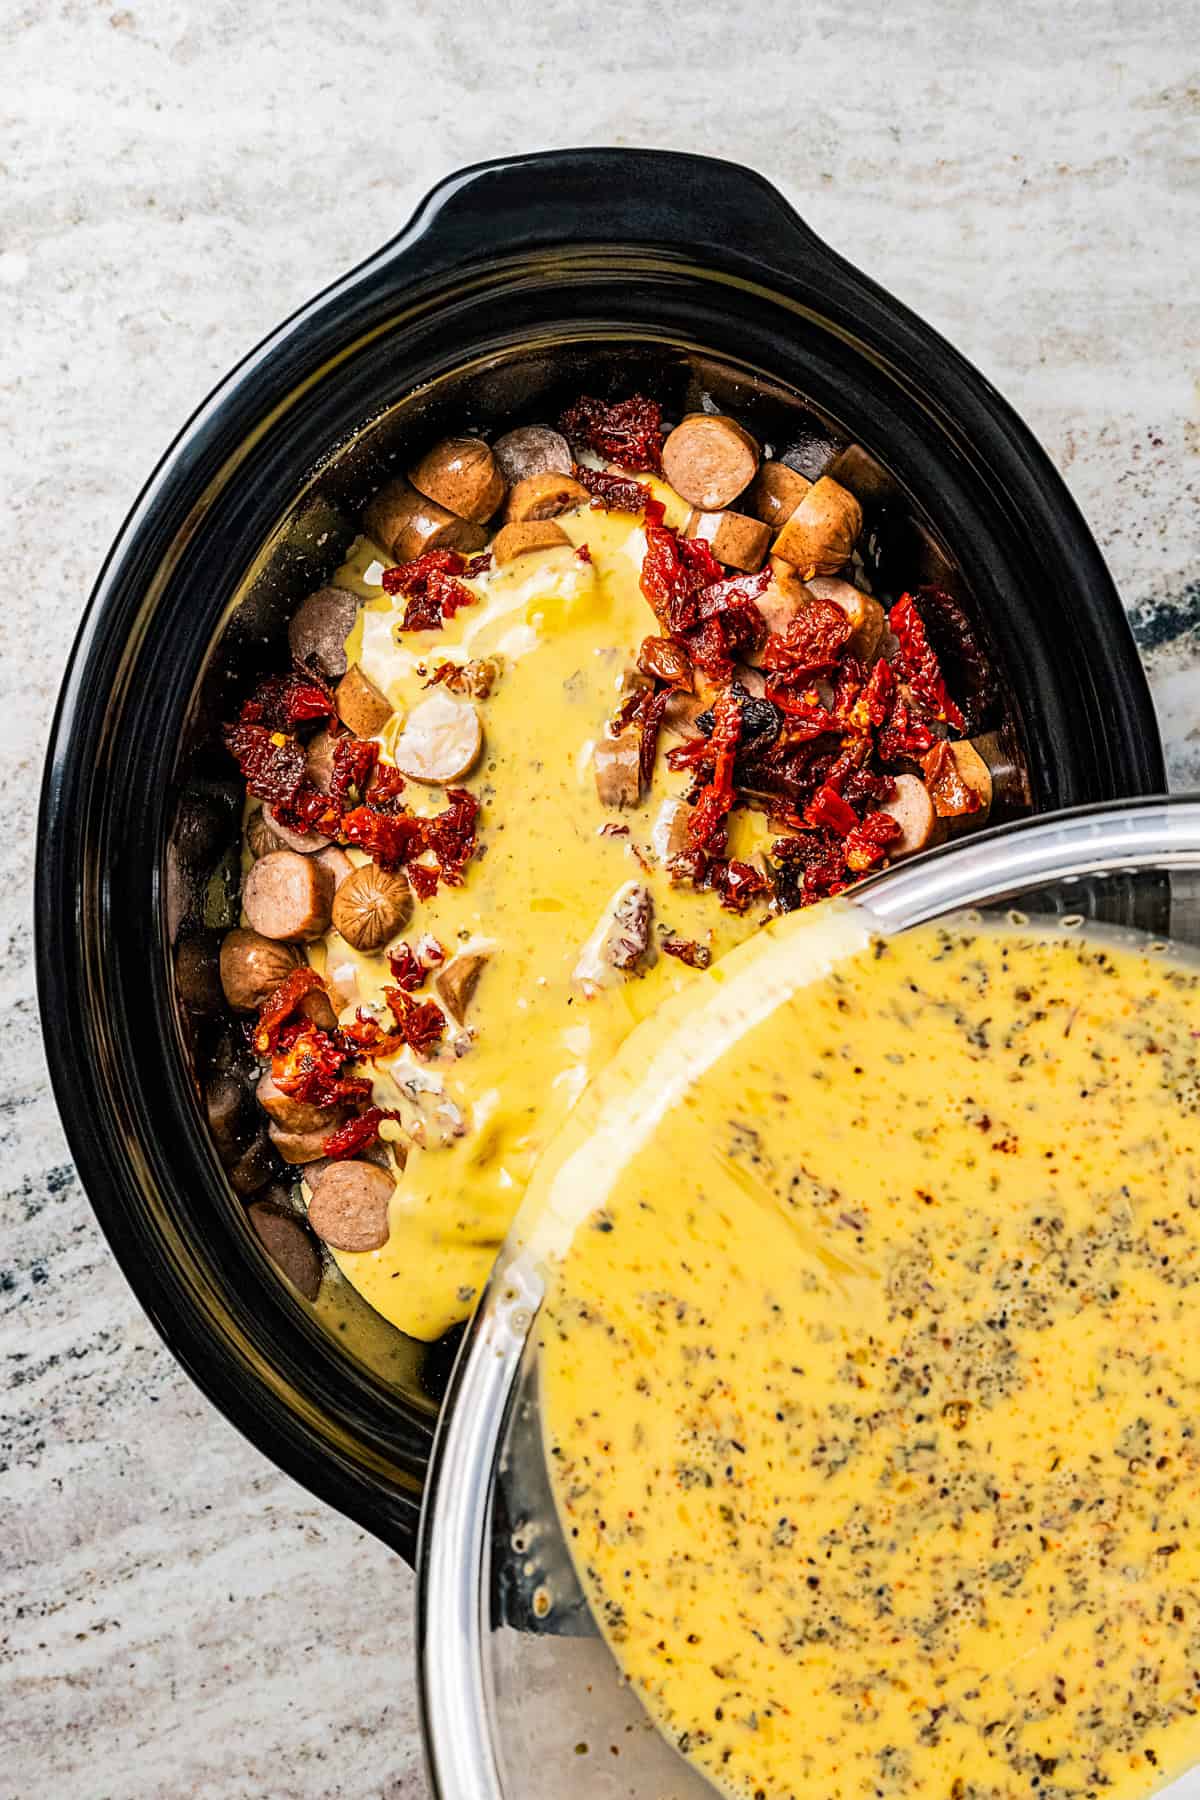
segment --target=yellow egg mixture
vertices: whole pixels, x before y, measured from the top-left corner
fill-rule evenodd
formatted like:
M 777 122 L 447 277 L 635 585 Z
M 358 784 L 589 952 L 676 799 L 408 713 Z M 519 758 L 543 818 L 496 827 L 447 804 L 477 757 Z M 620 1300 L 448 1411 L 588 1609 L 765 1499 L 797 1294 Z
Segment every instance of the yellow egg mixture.
M 425 1060 L 405 1054 L 372 1070 L 378 1104 L 416 1108 L 425 1145 L 412 1148 L 391 1205 L 389 1241 L 375 1253 L 334 1252 L 344 1275 L 387 1319 L 417 1338 L 433 1339 L 468 1313 L 516 1209 L 535 1158 L 585 1085 L 641 1017 L 696 978 L 693 969 L 663 953 L 643 972 L 590 991 L 573 975 L 582 950 L 616 891 L 632 879 L 646 884 L 654 898 L 653 940 L 666 933 L 700 941 L 716 956 L 755 929 L 756 919 L 723 912 L 715 896 L 670 885 L 653 829 L 666 795 L 685 792 L 689 780 L 665 770 L 665 736 L 650 798 L 620 814 L 600 805 L 593 773 L 591 749 L 617 708 L 640 641 L 657 627 L 639 585 L 645 535 L 634 517 L 584 509 L 557 520 L 575 545 L 587 543 L 590 564 L 567 548 L 528 555 L 466 584 L 478 598 L 435 633 L 399 631 L 405 601 L 382 593 L 377 551 L 365 539 L 335 582 L 367 599 L 347 647 L 397 709 L 382 738 L 384 758 L 439 663 L 495 657 L 500 670 L 491 695 L 478 702 L 484 737 L 481 761 L 461 782 L 480 798 L 479 851 L 459 888 L 445 888 L 416 908 L 406 939 L 431 931 L 448 952 L 482 947 L 491 953 L 458 1040 Z M 356 1004 L 379 1003 L 391 976 L 383 955 L 360 955 L 333 934 L 311 956 L 328 974 L 357 976 Z M 445 790 L 409 783 L 404 799 L 417 813 L 442 810 Z M 671 489 L 651 479 L 672 523 L 681 524 L 689 511 Z M 733 854 L 747 854 L 758 822 L 745 813 L 737 817 Z M 628 827 L 628 835 L 602 835 L 604 825 Z
M 582 1217 L 540 1317 L 543 1424 L 561 1521 L 589 1599 L 619 1662 L 665 1734 L 726 1793 L 755 1800 L 1140 1796 L 1200 1756 L 1200 982 L 1194 965 L 1131 942 L 967 924 L 868 945 L 855 925 L 813 986 L 781 978 L 811 938 L 854 910 L 837 904 L 778 922 L 712 969 L 673 1010 L 668 1058 L 656 1022 L 629 1042 L 601 1081 L 609 1111 L 572 1123 L 574 1156 L 559 1158 L 560 1217 Z

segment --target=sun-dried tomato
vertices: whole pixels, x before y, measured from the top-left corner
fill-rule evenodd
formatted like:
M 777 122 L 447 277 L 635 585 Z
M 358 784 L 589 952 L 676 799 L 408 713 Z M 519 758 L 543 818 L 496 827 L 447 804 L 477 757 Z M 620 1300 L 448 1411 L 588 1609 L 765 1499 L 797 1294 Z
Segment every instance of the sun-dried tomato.
M 659 946 L 663 953 L 673 957 L 692 968 L 705 969 L 710 966 L 712 959 L 712 952 L 709 947 L 698 942 L 673 936 L 669 936 L 659 939 Z
M 718 696 L 713 706 L 714 728 L 707 742 L 714 763 L 709 783 L 701 791 L 688 822 L 689 840 L 694 847 L 704 847 L 710 843 L 715 832 L 722 827 L 734 799 L 733 773 L 741 729 L 741 709 L 735 696 L 727 691 Z
M 562 416 L 559 428 L 573 445 L 582 445 L 627 469 L 644 472 L 660 471 L 663 438 L 661 406 L 647 397 L 636 394 L 622 401 L 608 403 L 584 394 Z
M 877 740 L 878 755 L 886 762 L 917 757 L 932 747 L 936 739 L 929 725 L 911 709 L 903 699 L 896 698 L 886 725 L 880 730 Z
M 693 685 L 691 665 L 685 648 L 674 639 L 661 636 L 650 636 L 643 640 L 638 652 L 637 667 L 643 675 L 665 682 L 671 686 L 691 691 Z
M 953 596 L 939 587 L 924 585 L 918 591 L 927 631 L 940 662 L 957 675 L 965 731 L 974 734 L 988 723 L 999 693 L 994 666 L 966 612 Z
M 360 1101 L 370 1095 L 371 1083 L 363 1078 L 346 1076 L 341 1072 L 350 1055 L 344 1043 L 310 1022 L 301 1029 L 287 1046 L 277 1049 L 272 1059 L 271 1075 L 275 1085 L 288 1096 L 309 1105 L 322 1107 Z
M 340 1027 L 340 1036 L 350 1047 L 356 1057 L 371 1061 L 396 1055 L 405 1045 L 405 1039 L 398 1032 L 386 1030 L 376 1017 L 359 1008 L 354 1020 Z
M 489 571 L 493 562 L 493 554 L 490 550 L 486 550 L 468 559 L 462 572 L 464 576 L 470 579 L 476 579 Z
M 253 723 L 240 723 L 225 730 L 225 743 L 238 766 L 250 792 L 269 805 L 282 806 L 291 803 L 304 787 L 306 779 L 306 754 L 303 746 L 294 738 Z
M 592 509 L 641 515 L 653 500 L 650 488 L 630 477 L 575 464 L 572 471 L 574 479 L 592 495 L 591 504 Z
M 379 1127 L 384 1120 L 397 1120 L 401 1116 L 397 1112 L 373 1106 L 348 1121 L 324 1140 L 323 1147 L 324 1155 L 333 1160 L 352 1158 L 373 1145 L 379 1139 Z
M 949 743 L 939 742 L 924 757 L 922 766 L 925 782 L 934 805 L 935 812 L 941 817 L 959 817 L 979 811 L 982 806 L 982 797 L 963 778 Z
M 404 810 L 401 798 L 406 786 L 405 779 L 394 765 L 377 762 L 368 786 L 367 799 L 372 810 L 391 816 L 396 816 Z
M 388 952 L 388 961 L 391 973 L 397 986 L 409 992 L 421 987 L 427 978 L 428 971 L 407 942 L 403 940 L 398 948 Z
M 437 870 L 420 862 L 414 862 L 408 865 L 407 872 L 410 884 L 416 897 L 423 901 L 430 899 L 437 891 L 439 875 Z
M 777 899 L 783 910 L 794 910 L 843 891 L 850 881 L 845 867 L 844 842 L 833 832 L 813 831 L 775 840 L 772 846 L 772 857 L 780 867 L 776 888 Z
M 374 741 L 357 739 L 349 733 L 336 739 L 333 752 L 330 795 L 336 802 L 346 802 L 352 788 L 364 796 L 378 759 L 379 747 Z
M 934 719 L 946 722 L 959 731 L 964 728 L 963 716 L 947 690 L 938 659 L 928 641 L 923 622 L 911 594 L 905 593 L 889 612 L 889 626 L 900 644 L 894 663 L 895 672 L 908 686 L 916 702 L 930 713 Z
M 688 630 L 698 623 L 697 599 L 705 589 L 718 586 L 726 580 L 725 572 L 705 540 L 681 538 L 673 529 L 660 522 L 653 522 L 648 515 L 645 530 L 647 549 L 643 560 L 640 581 L 641 589 L 667 632 L 673 636 Z
M 437 630 L 461 607 L 474 603 L 475 597 L 457 577 L 468 572 L 468 563 L 458 552 L 434 549 L 407 563 L 384 569 L 381 582 L 386 592 L 405 596 L 407 603 L 400 627 L 406 631 Z
M 317 971 L 306 965 L 300 965 L 292 970 L 271 992 L 258 1010 L 258 1019 L 253 1036 L 254 1049 L 262 1055 L 271 1054 L 277 1045 L 280 1027 L 291 1018 L 302 1001 L 309 993 L 325 989 L 324 981 Z
M 867 722 L 875 728 L 881 727 L 889 716 L 895 691 L 895 681 L 890 665 L 881 657 L 873 666 L 862 696 Z
M 645 788 L 649 788 L 653 778 L 659 734 L 664 713 L 672 692 L 668 687 L 647 694 L 637 714 L 637 722 L 639 733 L 639 768 L 641 784 Z
M 806 807 L 804 816 L 806 823 L 818 828 L 828 828 L 844 838 L 852 832 L 858 823 L 857 816 L 852 808 L 827 781 L 819 787 Z
M 592 559 L 590 551 L 586 542 L 578 545 L 575 549 L 575 555 L 578 561 L 585 565 L 591 565 Z
M 712 864 L 709 875 L 710 884 L 719 895 L 723 907 L 738 914 L 744 913 L 755 899 L 770 891 L 770 883 L 762 872 L 751 865 L 739 860 L 719 860 Z
M 268 676 L 244 703 L 239 716 L 240 724 L 261 724 L 271 731 L 290 732 L 299 724 L 322 720 L 332 723 L 337 719 L 331 692 L 318 677 L 309 672 L 303 674 L 293 673 Z
M 785 731 L 792 742 L 806 742 L 838 729 L 839 722 L 828 708 L 822 704 L 817 689 L 810 687 L 799 691 L 789 686 L 783 678 L 769 676 L 765 684 L 766 698 L 785 715 Z
M 883 859 L 889 846 L 901 835 L 901 829 L 897 821 L 886 813 L 875 811 L 868 814 L 845 838 L 844 851 L 847 870 L 855 874 L 864 873 Z
M 468 791 L 458 788 L 447 788 L 446 793 L 448 804 L 443 812 L 421 821 L 425 846 L 436 857 L 442 880 L 451 886 L 461 885 L 464 868 L 475 852 L 476 844 L 475 830 L 479 807 L 478 800 Z
M 434 1001 L 416 1001 L 402 987 L 389 987 L 384 988 L 384 996 L 396 1021 L 397 1033 L 407 1045 L 420 1054 L 427 1052 L 442 1037 L 446 1024 L 446 1016 Z
M 390 871 L 398 868 L 423 848 L 423 822 L 408 814 L 386 816 L 371 806 L 361 805 L 348 811 L 342 819 L 341 833 L 345 841 L 366 852 L 381 869 Z
M 762 656 L 763 667 L 794 684 L 800 682 L 809 683 L 815 675 L 826 673 L 835 668 L 852 631 L 851 621 L 839 607 L 822 598 L 812 598 L 789 623 L 782 634 L 772 633 L 767 637 Z

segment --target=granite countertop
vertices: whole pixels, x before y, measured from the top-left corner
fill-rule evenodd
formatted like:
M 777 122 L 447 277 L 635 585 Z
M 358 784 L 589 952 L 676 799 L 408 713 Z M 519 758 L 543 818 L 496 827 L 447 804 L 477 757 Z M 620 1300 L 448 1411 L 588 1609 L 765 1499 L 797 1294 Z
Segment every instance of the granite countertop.
M 1 984 L 7 1007 L 0 1066 L 0 1798 L 422 1799 L 412 1671 L 412 1577 L 384 1548 L 279 1474 L 210 1409 L 158 1343 L 107 1254 L 71 1166 L 45 1080 L 35 1009 L 30 898 L 39 763 L 71 634 L 104 551 L 158 453 L 209 386 L 277 321 L 396 229 L 429 184 L 453 167 L 505 150 L 603 141 L 697 149 L 757 165 L 785 190 L 816 229 L 948 335 L 1006 393 L 1050 449 L 1109 558 L 1152 678 L 1175 785 L 1200 787 L 1200 588 L 1197 577 L 1200 236 L 1195 229 L 1200 74 L 1186 71 L 1187 0 L 992 8 L 947 0 L 858 12 L 762 0 L 749 31 L 728 6 L 624 7 L 615 34 L 605 9 L 513 8 L 496 29 L 482 4 L 385 10 L 361 0 L 289 0 L 267 11 L 215 1 L 9 7 L 0 28 L 5 123 L 0 221 L 0 393 L 6 587 L 0 619 L 0 775 L 8 833 L 0 850 Z

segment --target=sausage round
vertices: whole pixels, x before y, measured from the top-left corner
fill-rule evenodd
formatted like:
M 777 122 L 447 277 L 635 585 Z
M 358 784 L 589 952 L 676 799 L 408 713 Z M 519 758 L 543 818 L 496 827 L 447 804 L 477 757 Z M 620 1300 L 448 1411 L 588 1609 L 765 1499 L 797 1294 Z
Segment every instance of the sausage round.
M 367 738 L 377 735 L 394 712 L 391 704 L 358 664 L 352 664 L 338 685 L 333 696 L 338 716 L 357 736 Z
M 326 1134 L 333 1131 L 344 1116 L 344 1108 L 314 1105 L 294 1098 L 278 1087 L 268 1071 L 262 1075 L 255 1089 L 258 1104 L 273 1122 L 290 1132 L 306 1132 L 321 1131 Z
M 497 565 L 503 565 L 524 554 L 570 545 L 570 539 L 560 526 L 552 520 L 538 521 L 512 521 L 502 526 L 492 542 L 492 551 Z
M 371 539 L 383 549 L 387 557 L 397 562 L 410 561 L 430 550 L 445 549 L 470 554 L 483 548 L 487 534 L 483 526 L 456 515 L 419 494 L 401 477 L 387 484 L 369 505 L 364 515 L 364 526 Z
M 320 1238 L 334 1248 L 349 1252 L 364 1252 L 380 1248 L 387 1242 L 389 1234 L 388 1208 L 395 1185 L 391 1173 L 365 1161 L 349 1160 L 332 1164 L 323 1171 L 308 1208 L 308 1223 Z
M 254 864 L 246 876 L 242 895 L 243 907 L 252 930 L 266 938 L 288 942 L 310 941 L 320 937 L 329 925 L 333 895 L 331 876 L 313 858 L 288 850 L 272 852 Z
M 761 568 L 770 540 L 770 528 L 759 520 L 730 510 L 707 512 L 696 510 L 692 514 L 685 529 L 685 537 L 707 540 L 716 559 L 727 566 L 749 573 L 757 572 Z
M 268 1137 L 281 1158 L 290 1165 L 302 1165 L 319 1159 L 325 1155 L 324 1146 L 332 1128 L 328 1126 L 305 1132 L 294 1131 L 273 1122 L 268 1125 Z
M 870 662 L 875 656 L 883 636 L 886 620 L 884 609 L 878 601 L 846 581 L 826 576 L 817 576 L 807 582 L 808 593 L 837 605 L 849 620 L 853 628 L 847 646 L 850 652 L 861 661 Z
M 615 737 L 603 737 L 596 742 L 592 758 L 598 796 L 603 806 L 623 809 L 636 806 L 640 796 L 640 736 L 634 728 L 628 728 Z
M 778 531 L 799 505 L 813 484 L 808 479 L 782 462 L 764 461 L 746 497 L 746 506 L 773 531 Z
M 467 773 L 479 756 L 482 744 L 482 729 L 477 711 L 470 701 L 457 698 L 438 685 L 412 709 L 393 745 L 393 761 L 401 773 L 425 784 L 444 785 L 455 781 Z
M 262 836 L 264 840 L 269 834 L 280 841 L 274 848 L 288 848 L 302 854 L 309 854 L 326 846 L 330 840 L 321 833 L 300 831 L 283 823 L 270 805 L 262 807 Z
M 914 854 L 936 843 L 941 834 L 940 824 L 929 792 L 923 780 L 915 774 L 901 773 L 894 778 L 894 793 L 890 799 L 880 804 L 879 810 L 893 818 L 901 828 L 901 836 L 886 847 L 888 856 L 895 859 Z
M 330 586 L 321 589 L 304 600 L 288 625 L 288 640 L 293 660 L 304 667 L 313 670 L 327 680 L 337 681 L 347 670 L 345 643 L 357 619 L 358 601 L 354 595 L 345 590 Z
M 307 1300 L 314 1301 L 319 1293 L 322 1272 L 320 1255 L 302 1220 L 286 1208 L 271 1201 L 259 1200 L 251 1203 L 247 1210 L 250 1223 L 263 1248 L 272 1261 Z
M 568 476 L 572 474 L 574 464 L 570 446 L 562 434 L 547 426 L 533 425 L 514 429 L 496 440 L 492 446 L 493 453 L 504 480 L 511 486 L 533 476 L 554 474 Z
M 696 413 L 687 415 L 667 437 L 662 450 L 663 473 L 672 487 L 696 508 L 709 512 L 727 507 L 752 481 L 758 468 L 759 448 L 753 437 L 735 420 L 727 415 Z
M 801 578 L 807 580 L 816 575 L 834 574 L 849 560 L 862 529 L 862 510 L 855 496 L 829 477 L 822 477 L 809 490 L 785 523 L 772 544 L 773 553 L 795 567 Z
M 256 1011 L 287 975 L 303 961 L 302 954 L 294 945 L 273 940 L 253 930 L 237 927 L 228 932 L 222 940 L 219 956 L 220 981 L 228 1004 L 237 1010 Z
M 506 522 L 550 519 L 590 502 L 589 491 L 571 476 L 554 473 L 528 475 L 510 490 L 503 517 Z
M 484 440 L 476 437 L 446 437 L 427 452 L 409 472 L 409 481 L 419 493 L 458 517 L 482 524 L 495 514 L 504 499 L 505 482 L 490 448 Z

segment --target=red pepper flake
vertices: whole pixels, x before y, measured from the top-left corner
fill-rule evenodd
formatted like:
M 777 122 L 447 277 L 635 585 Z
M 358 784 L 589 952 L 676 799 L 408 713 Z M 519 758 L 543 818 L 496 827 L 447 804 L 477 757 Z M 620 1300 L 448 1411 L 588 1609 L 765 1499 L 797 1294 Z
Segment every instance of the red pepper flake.
M 440 629 L 446 620 L 462 607 L 473 603 L 475 598 L 458 577 L 468 572 L 468 563 L 459 553 L 447 550 L 427 552 L 414 560 L 384 570 L 381 582 L 386 593 L 403 595 L 408 602 L 401 623 L 401 630 L 428 631 Z
M 938 742 L 923 759 L 923 775 L 937 814 L 941 817 L 959 817 L 981 810 L 982 799 L 978 792 L 966 783 L 962 776 L 950 745 L 945 742 Z
M 572 444 L 580 444 L 627 469 L 644 472 L 656 472 L 661 469 L 663 437 L 661 406 L 647 397 L 636 394 L 622 401 L 608 403 L 584 394 L 562 415 L 559 428 Z
M 308 1023 L 300 1029 L 287 1047 L 277 1049 L 272 1060 L 272 1079 L 282 1092 L 306 1104 L 322 1107 L 360 1101 L 370 1096 L 371 1083 L 363 1078 L 344 1076 L 342 1070 L 350 1055 L 346 1045 L 314 1024 Z
M 720 896 L 723 908 L 742 915 L 752 902 L 770 890 L 770 882 L 761 871 L 749 864 L 738 860 L 722 861 L 713 864 L 709 874 L 710 883 Z
M 591 509 L 640 515 L 652 501 L 651 489 L 631 477 L 615 474 L 609 471 L 596 470 L 576 463 L 573 467 L 573 476 L 592 496 Z
M 709 782 L 701 792 L 688 822 L 689 839 L 694 847 L 704 847 L 710 843 L 716 831 L 722 827 L 734 800 L 733 771 L 743 718 L 737 698 L 727 690 L 718 696 L 713 707 L 714 724 L 707 746 L 713 757 L 713 771 Z
M 392 976 L 399 987 L 408 993 L 422 986 L 427 978 L 428 970 L 407 942 L 403 940 L 398 948 L 388 952 L 388 961 Z
M 827 781 L 819 787 L 805 809 L 804 817 L 806 822 L 816 828 L 828 828 L 845 839 L 858 825 L 858 819 L 852 808 Z
M 352 1158 L 375 1143 L 379 1136 L 379 1127 L 385 1119 L 396 1120 L 401 1116 L 396 1112 L 372 1106 L 343 1125 L 324 1140 L 323 1147 L 325 1156 L 333 1160 Z
M 358 739 L 348 734 L 337 738 L 333 749 L 330 795 L 335 802 L 346 802 L 352 787 L 361 795 L 365 795 L 378 758 L 379 748 L 376 742 Z
M 312 992 L 325 989 L 324 979 L 312 968 L 303 964 L 291 971 L 272 991 L 258 1009 L 258 1021 L 253 1034 L 253 1046 L 262 1056 L 273 1052 L 278 1042 L 280 1028 L 290 1019 L 305 997 Z
M 660 939 L 660 947 L 664 954 L 674 957 L 694 969 L 706 969 L 711 965 L 712 953 L 709 947 L 695 941 L 672 936 Z
M 445 1031 L 446 1016 L 434 1001 L 415 1001 L 408 992 L 399 987 L 385 987 L 384 996 L 396 1020 L 397 1033 L 406 1044 L 419 1054 L 427 1053 L 440 1039 Z
M 938 659 L 928 642 L 924 626 L 911 594 L 905 593 L 889 612 L 889 625 L 899 644 L 894 670 L 909 687 L 915 700 L 938 720 L 943 721 L 960 731 L 964 729 L 963 715 L 947 691 Z
M 847 869 L 856 874 L 864 873 L 882 860 L 888 848 L 902 833 L 897 821 L 886 813 L 876 811 L 868 814 L 845 838 L 844 851 Z

